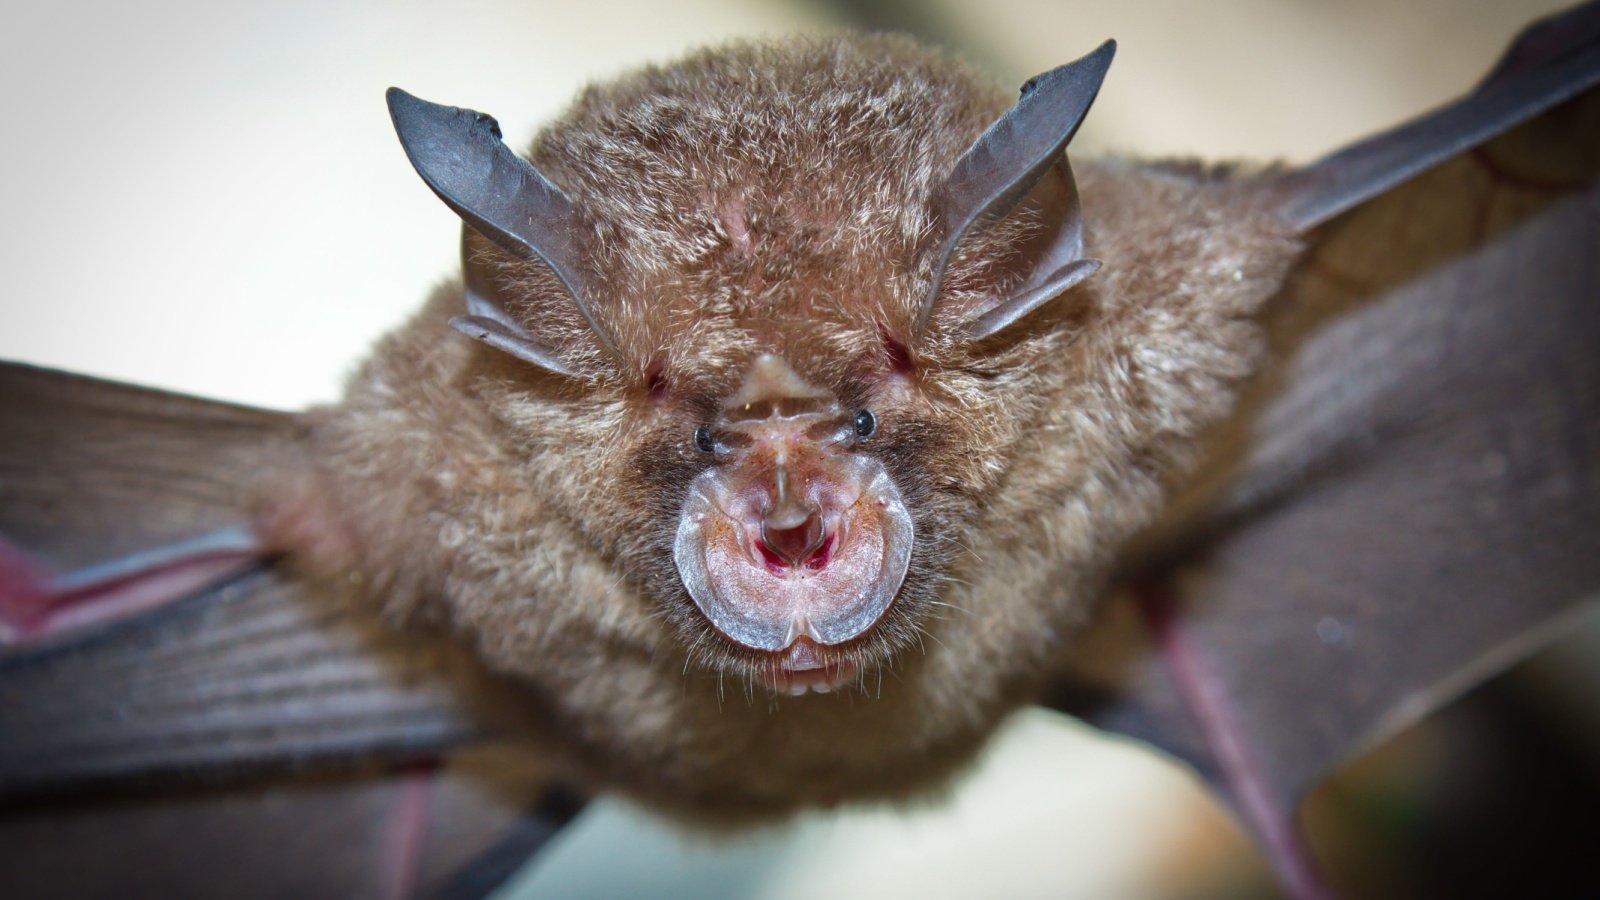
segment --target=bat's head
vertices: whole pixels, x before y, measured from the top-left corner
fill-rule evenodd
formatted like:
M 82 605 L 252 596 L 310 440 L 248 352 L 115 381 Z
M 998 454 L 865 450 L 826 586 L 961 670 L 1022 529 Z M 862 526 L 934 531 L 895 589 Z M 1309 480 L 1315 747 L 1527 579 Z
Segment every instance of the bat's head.
M 1096 269 L 1083 255 L 1075 186 L 1063 152 L 1092 101 L 1111 59 L 1112 46 L 1030 81 L 1011 108 L 958 65 L 898 40 L 850 44 L 847 79 L 812 61 L 810 74 L 763 68 L 758 52 L 707 55 L 588 96 L 535 144 L 531 163 L 505 148 L 494 119 L 390 91 L 390 107 L 407 154 L 429 185 L 464 219 L 465 308 L 450 324 L 519 361 L 530 380 L 559 383 L 562 410 L 586 409 L 572 435 L 591 446 L 548 451 L 549 465 L 572 465 L 573 484 L 551 499 L 641 587 L 697 660 L 792 695 L 840 688 L 916 644 L 995 483 L 1006 475 L 1008 447 L 1031 403 L 1019 353 L 1038 352 L 1029 317 Z M 514 401 L 501 417 L 548 428 L 551 403 Z

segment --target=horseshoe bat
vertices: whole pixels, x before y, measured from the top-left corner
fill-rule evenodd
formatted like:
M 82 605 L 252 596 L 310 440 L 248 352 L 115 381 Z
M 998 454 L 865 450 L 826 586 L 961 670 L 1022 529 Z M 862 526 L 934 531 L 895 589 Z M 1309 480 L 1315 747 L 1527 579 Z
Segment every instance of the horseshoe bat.
M 1042 701 L 1163 746 L 1195 766 L 1236 806 L 1297 896 L 1323 891 L 1289 827 L 1294 799 L 1350 751 L 1412 720 L 1556 632 L 1596 585 L 1596 397 L 1594 284 L 1597 22 L 1592 6 L 1535 26 L 1463 101 L 1299 170 L 1065 156 L 1111 65 L 1113 44 L 1030 81 L 1013 102 L 961 64 L 900 38 L 834 38 L 715 49 L 588 91 L 519 158 L 487 115 L 389 92 L 402 148 L 428 187 L 463 220 L 462 275 L 376 348 L 340 403 L 291 417 L 9 366 L 4 371 L 0 611 L 12 646 L 0 664 L 0 789 L 34 803 L 72 788 L 255 777 L 330 760 L 427 760 L 452 747 L 515 736 L 526 756 L 585 790 L 619 791 L 689 822 L 732 827 L 844 801 L 905 798 L 943 785 L 1016 707 Z

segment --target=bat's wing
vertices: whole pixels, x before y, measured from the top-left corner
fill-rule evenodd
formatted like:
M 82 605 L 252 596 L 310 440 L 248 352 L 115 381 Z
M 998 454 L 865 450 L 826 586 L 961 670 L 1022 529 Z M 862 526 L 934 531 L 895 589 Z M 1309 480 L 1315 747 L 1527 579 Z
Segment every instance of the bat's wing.
M 1600 593 L 1600 97 L 1596 9 L 1580 10 L 1576 31 L 1531 30 L 1487 83 L 1459 106 L 1336 155 L 1291 180 L 1290 212 L 1350 205 L 1311 235 L 1313 250 L 1281 299 L 1276 368 L 1247 396 L 1237 419 L 1215 439 L 1206 470 L 1129 562 L 1139 601 L 1114 604 L 1077 654 L 1088 680 L 1063 683 L 1058 705 L 1173 751 L 1223 788 L 1277 858 L 1298 798 L 1342 759 L 1408 724 L 1557 635 Z M 1505 83 L 1538 85 L 1546 109 L 1497 135 L 1486 137 L 1473 110 L 1503 123 Z M 1371 188 L 1414 173 L 1376 174 L 1374 160 L 1405 160 L 1413 142 L 1426 157 L 1447 145 L 1453 155 L 1411 180 L 1366 199 Z
M 1338 151 L 1288 176 L 1279 187 L 1283 192 L 1282 216 L 1302 230 L 1310 229 L 1379 196 L 1440 163 L 1474 149 L 1557 104 L 1587 92 L 1600 83 L 1600 7 L 1592 3 L 1531 25 L 1521 34 L 1471 95 L 1397 128 Z
M 430 750 L 478 731 L 449 684 L 457 671 L 434 653 L 421 653 L 355 612 L 261 562 L 163 609 L 76 636 L 0 650 L 0 795 L 98 779 L 353 754 L 410 746 Z M 292 417 L 13 365 L 0 366 L 0 535 L 34 559 L 65 572 L 223 530 L 248 517 L 246 488 L 256 474 L 291 451 L 296 424 Z
M 183 790 L 115 794 L 0 811 L 0 877 L 10 898 L 182 897 L 276 898 L 410 897 L 463 899 L 485 897 L 502 884 L 577 808 L 570 800 L 547 792 L 546 775 L 513 748 L 495 746 L 455 754 L 439 765 L 285 776 L 230 786 L 195 785 Z
M 525 766 L 450 758 L 446 765 L 402 776 L 370 768 L 372 760 L 431 759 L 504 723 L 500 691 L 455 649 L 405 640 L 264 562 L 255 562 L 150 613 L 49 640 L 0 648 L 0 883 L 36 886 L 30 896 L 96 896 L 89 879 L 63 876 L 85 860 L 112 882 L 182 893 L 230 893 L 254 884 L 262 895 L 347 895 L 395 879 L 444 890 L 448 873 L 506 841 L 522 846 L 548 832 L 549 813 L 538 806 Z M 12 557 L 68 574 L 117 558 L 149 561 L 151 548 L 192 546 L 196 534 L 223 534 L 247 516 L 247 483 L 293 450 L 297 425 L 293 417 L 12 365 L 0 365 L 0 532 Z M 506 862 L 490 853 L 460 876 L 469 881 Z M 279 843 L 295 849 L 293 860 L 249 850 Z M 452 816 L 482 825 L 444 827 Z M 135 579 L 158 567 L 138 564 Z

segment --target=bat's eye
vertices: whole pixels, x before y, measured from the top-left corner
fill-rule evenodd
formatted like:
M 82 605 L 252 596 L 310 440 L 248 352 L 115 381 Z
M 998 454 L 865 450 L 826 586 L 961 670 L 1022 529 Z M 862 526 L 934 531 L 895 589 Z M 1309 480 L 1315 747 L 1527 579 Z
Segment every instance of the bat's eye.
M 694 438 L 696 447 L 703 452 L 710 453 L 714 452 L 715 447 L 709 427 L 701 426 L 695 431 Z
M 877 424 L 875 417 L 871 411 L 864 409 L 858 412 L 854 420 L 855 433 L 858 439 L 867 439 L 875 432 Z

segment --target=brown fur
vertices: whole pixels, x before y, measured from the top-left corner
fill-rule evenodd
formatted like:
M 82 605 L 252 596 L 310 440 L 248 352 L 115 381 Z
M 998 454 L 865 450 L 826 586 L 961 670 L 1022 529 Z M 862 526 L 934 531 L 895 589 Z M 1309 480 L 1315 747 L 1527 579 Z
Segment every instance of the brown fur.
M 340 405 L 309 414 L 316 472 L 298 483 L 295 546 L 325 568 L 354 570 L 394 618 L 449 623 L 493 668 L 522 677 L 562 727 L 548 738 L 552 752 L 594 780 L 693 819 L 746 819 L 844 799 L 898 797 L 935 786 L 970 757 L 1005 714 L 1031 698 L 1051 657 L 1091 605 L 1117 547 L 1160 510 L 1164 482 L 1180 469 L 1199 430 L 1224 415 L 1258 351 L 1253 315 L 1279 285 L 1299 246 L 1262 209 L 1246 178 L 1121 162 L 1077 163 L 1089 255 L 1106 261 L 1098 275 L 996 337 L 974 344 L 961 337 L 960 319 L 1008 287 L 1007 253 L 1033 224 L 1017 213 L 963 242 L 928 335 L 910 348 L 914 372 L 897 372 L 884 338 L 906 342 L 928 273 L 916 254 L 930 224 L 928 197 L 960 154 L 1010 100 L 960 64 L 901 39 L 876 37 L 731 46 L 589 90 L 535 141 L 531 158 L 586 214 L 603 290 L 593 305 L 623 359 L 607 357 L 548 272 L 475 242 L 473 252 L 520 301 L 513 311 L 580 370 L 575 380 L 548 374 L 449 331 L 445 319 L 463 309 L 459 286 L 442 286 L 416 319 L 381 342 Z M 909 577 L 887 619 L 849 654 L 865 671 L 857 691 L 774 699 L 751 680 L 761 661 L 713 633 L 679 586 L 669 551 L 684 487 L 700 467 L 692 432 L 734 388 L 751 357 L 778 351 L 805 379 L 879 415 L 874 446 L 912 508 L 918 534 Z

